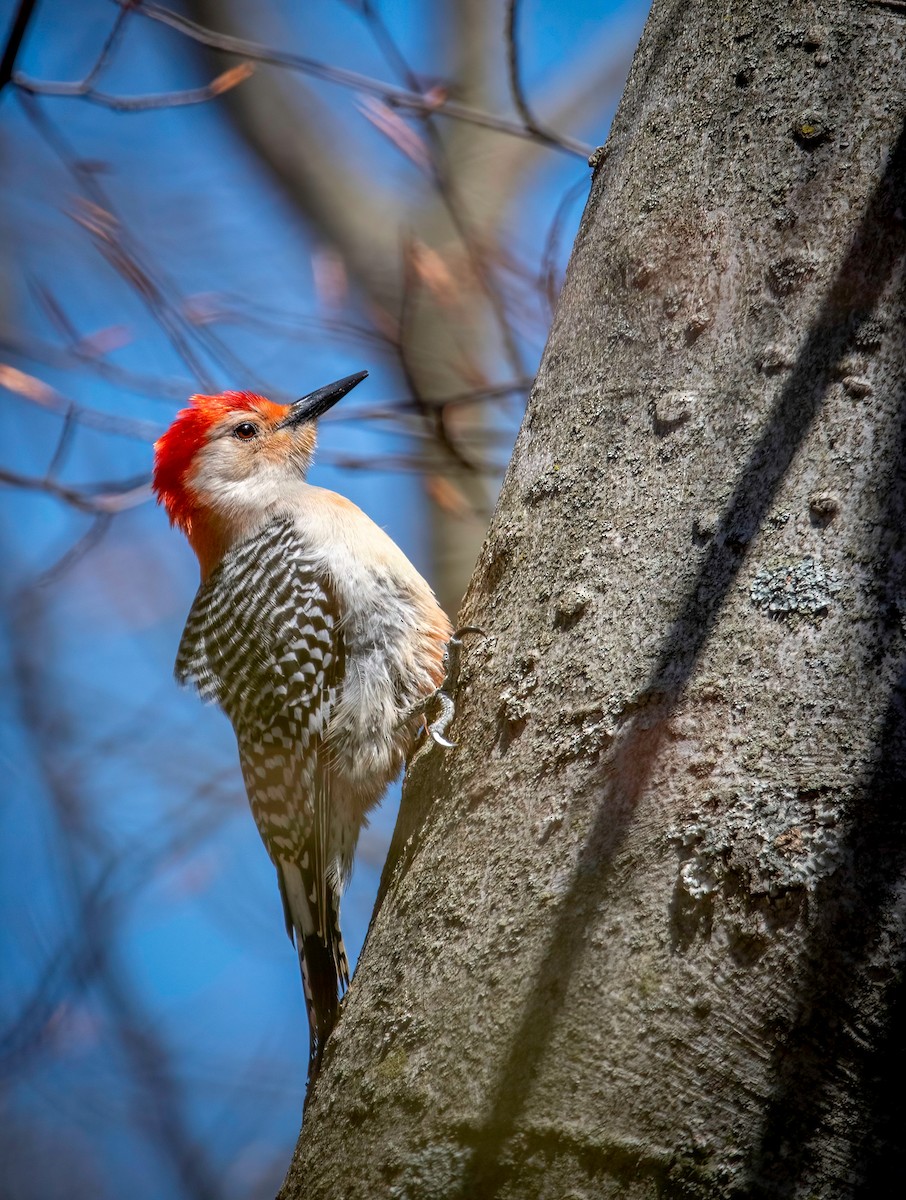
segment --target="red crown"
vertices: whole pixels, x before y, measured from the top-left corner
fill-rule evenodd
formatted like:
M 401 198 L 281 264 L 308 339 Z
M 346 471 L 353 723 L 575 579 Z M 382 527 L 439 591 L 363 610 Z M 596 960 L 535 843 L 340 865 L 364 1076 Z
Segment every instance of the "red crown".
M 187 476 L 196 455 L 206 442 L 209 431 L 229 413 L 237 410 L 260 411 L 269 407 L 278 408 L 263 397 L 249 392 L 230 391 L 217 395 L 195 395 L 190 398 L 190 405 L 179 412 L 170 427 L 155 443 L 155 457 L 152 486 L 158 500 L 166 509 L 171 523 L 188 533 L 191 528 L 192 518 L 197 506 L 186 485 Z

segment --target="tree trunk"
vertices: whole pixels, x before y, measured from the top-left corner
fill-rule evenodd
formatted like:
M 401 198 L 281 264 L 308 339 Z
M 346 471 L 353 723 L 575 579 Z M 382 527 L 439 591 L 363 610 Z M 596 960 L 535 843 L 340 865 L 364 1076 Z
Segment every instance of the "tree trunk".
M 376 917 L 282 1194 L 304 1198 L 845 1197 L 885 1195 L 885 1172 L 904 1165 L 904 722 L 904 253 L 906 249 L 906 15 L 902 4 L 735 4 L 656 2 L 592 188 L 561 301 L 506 483 L 461 616 L 488 633 L 471 641 L 460 686 L 456 752 L 422 754 L 412 766 Z

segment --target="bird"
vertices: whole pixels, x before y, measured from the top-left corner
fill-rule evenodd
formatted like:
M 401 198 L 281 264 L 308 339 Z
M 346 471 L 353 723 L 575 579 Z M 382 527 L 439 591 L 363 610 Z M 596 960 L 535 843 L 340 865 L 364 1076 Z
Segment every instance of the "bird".
M 309 1026 L 308 1088 L 316 1076 L 350 978 L 340 925 L 340 896 L 351 871 L 356 842 L 368 816 L 426 731 L 444 747 L 453 704 L 444 690 L 452 626 L 429 586 L 393 540 L 348 498 L 307 482 L 316 444 L 318 419 L 368 375 L 364 370 L 318 389 L 285 406 L 247 390 L 193 396 L 156 443 L 152 486 L 172 525 L 185 535 L 199 562 L 201 580 L 180 641 L 175 668 L 176 680 L 222 708 L 235 729 L 242 775 L 255 822 L 276 871 L 287 933 L 298 950 Z M 437 697 L 442 714 L 429 725 L 426 714 Z

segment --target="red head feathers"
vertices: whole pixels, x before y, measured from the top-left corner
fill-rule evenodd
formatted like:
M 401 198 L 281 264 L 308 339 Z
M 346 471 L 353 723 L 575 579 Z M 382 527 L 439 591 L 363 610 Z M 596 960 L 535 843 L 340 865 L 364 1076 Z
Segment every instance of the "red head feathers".
M 218 395 L 195 395 L 190 398 L 190 406 L 180 411 L 169 428 L 156 442 L 152 486 L 159 502 L 165 507 L 171 522 L 191 538 L 193 523 L 198 514 L 198 502 L 187 485 L 189 473 L 196 456 L 206 442 L 210 430 L 231 412 L 242 411 L 258 412 L 268 418 L 283 414 L 287 409 L 253 393 L 229 391 Z
M 165 506 L 171 522 L 183 531 L 198 556 L 204 578 L 238 536 L 274 502 L 274 486 L 304 478 L 316 444 L 315 421 L 368 375 L 363 370 L 310 392 L 291 405 L 279 405 L 253 393 L 229 391 L 218 395 L 194 395 L 188 407 L 179 412 L 169 429 L 155 444 L 155 461 L 152 484 L 159 502 Z M 253 415 L 257 419 L 247 422 L 245 414 Z M 237 440 L 219 438 L 231 433 Z M 231 499 L 224 504 L 224 489 Z
M 191 485 L 192 467 L 207 441 L 210 431 L 231 413 L 242 411 L 258 414 L 267 422 L 274 422 L 284 417 L 288 409 L 254 393 L 244 392 L 226 392 L 215 396 L 195 395 L 190 398 L 190 406 L 180 411 L 167 431 L 156 441 L 152 486 L 159 502 L 165 507 L 171 523 L 185 534 L 198 558 L 204 579 L 216 565 L 229 545 L 228 533 L 214 514 L 204 509 Z

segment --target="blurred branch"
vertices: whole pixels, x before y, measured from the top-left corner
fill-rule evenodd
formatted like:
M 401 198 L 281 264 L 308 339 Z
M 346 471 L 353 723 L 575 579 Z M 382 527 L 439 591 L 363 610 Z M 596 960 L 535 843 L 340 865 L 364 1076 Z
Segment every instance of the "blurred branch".
M 161 376 L 143 374 L 100 359 L 96 353 L 74 344 L 63 348 L 37 338 L 0 327 L 0 351 L 60 369 L 87 368 L 97 375 L 125 389 L 157 399 L 168 400 L 180 400 L 185 398 L 192 388 L 190 381 L 171 380 Z
M 321 419 L 322 426 L 326 427 L 333 424 L 358 422 L 371 423 L 383 422 L 392 423 L 404 423 L 411 414 L 421 417 L 424 413 L 423 406 L 417 399 L 409 398 L 393 402 L 364 406 L 346 411 L 334 410 Z M 533 381 L 532 377 L 526 376 L 520 379 L 491 384 L 451 394 L 435 399 L 438 406 L 451 408 L 482 404 L 489 401 L 527 394 Z
M 43 381 L 0 361 L 0 387 L 36 405 L 96 431 L 153 443 L 163 430 L 152 423 L 105 413 L 79 405 L 75 401 L 69 400 Z
M 310 316 L 280 310 L 248 296 L 236 296 L 219 293 L 188 298 L 186 305 L 190 320 L 194 323 L 234 324 L 247 328 L 256 328 L 270 334 L 277 333 L 291 335 L 295 338 L 304 337 L 312 341 L 323 342 L 325 335 L 387 349 L 387 334 L 363 323 L 340 317 Z
M 61 484 L 51 479 L 27 476 L 5 467 L 0 467 L 0 483 L 15 487 L 25 491 L 42 492 L 62 501 L 83 512 L 115 514 L 136 506 L 151 498 L 150 480 L 144 477 L 140 482 L 130 481 L 120 487 L 115 486 L 108 491 L 109 485 L 97 484 L 89 488 L 81 489 Z
M 429 128 L 422 162 L 435 186 L 422 213 L 407 212 L 401 200 L 383 198 L 369 179 L 369 203 L 362 204 L 361 162 L 355 158 L 355 176 L 325 141 L 322 130 L 331 128 L 331 117 L 307 90 L 289 90 L 279 76 L 262 74 L 233 101 L 232 110 L 243 133 L 318 232 L 336 247 L 359 285 L 385 313 L 402 306 L 410 315 L 413 307 L 402 300 L 397 227 L 409 221 L 432 226 L 432 239 L 459 239 L 468 257 L 472 287 L 477 280 L 491 307 L 498 334 L 515 372 L 524 371 L 493 274 L 487 248 L 474 232 L 477 223 L 460 197 L 469 190 L 470 179 L 461 183 L 456 167 L 448 165 L 444 148 Z M 423 408 L 433 407 L 435 391 L 450 389 L 445 377 L 449 369 L 445 344 L 449 339 L 449 313 L 438 314 L 432 302 L 427 318 L 437 347 L 431 358 L 419 357 L 419 371 L 413 371 L 405 364 L 403 374 L 413 399 L 423 398 Z M 455 462 L 464 459 L 448 432 L 444 416 L 431 415 L 428 420 L 443 432 L 442 442 Z M 209 9 L 223 22 L 239 21 L 236 6 L 219 2 Z M 244 38 L 225 33 L 226 44 L 235 47 L 248 44 Z M 402 56 L 397 52 L 397 68 L 413 78 Z M 417 346 L 427 344 L 423 331 L 414 338 Z M 210 7 L 202 0 L 195 3 L 204 15 Z M 425 315 L 416 316 L 424 330 Z M 403 279 L 407 269 L 403 255 Z
M 260 71 L 247 87 L 230 96 L 230 112 L 241 134 L 280 184 L 321 241 L 338 249 L 347 269 L 378 308 L 388 314 L 394 311 L 398 272 L 398 227 L 405 210 L 400 198 L 382 188 L 339 125 L 333 113 L 301 82 L 285 72 Z M 232 4 L 219 0 L 211 8 L 225 24 L 240 19 Z M 245 39 L 229 35 L 217 36 L 213 42 L 200 37 L 200 44 L 219 49 L 245 43 Z M 189 21 L 192 30 L 204 28 Z M 139 11 L 153 15 L 146 5 Z M 182 17 L 176 28 L 182 32 Z
M 63 948 L 52 955 L 38 987 L 3 1040 L 5 1052 L 22 1056 L 23 1044 L 36 1043 L 52 1023 L 55 1010 L 48 1008 L 47 985 L 59 984 L 61 968 L 65 977 L 67 960 L 78 991 L 96 980 L 101 992 L 111 1032 L 139 1087 L 132 1101 L 135 1125 L 168 1163 L 179 1182 L 179 1194 L 189 1200 L 214 1200 L 223 1194 L 205 1150 L 191 1135 L 184 1094 L 172 1053 L 160 1029 L 153 1024 L 115 957 L 115 933 L 127 910 L 110 885 L 132 855 L 112 845 L 99 869 L 96 862 L 98 847 L 93 836 L 101 827 L 85 820 L 89 811 L 79 778 L 60 756 L 61 714 L 48 706 L 43 674 L 45 655 L 33 653 L 37 646 L 46 652 L 55 640 L 39 593 L 31 589 L 20 594 L 14 607 L 13 670 L 24 727 L 35 744 L 35 761 L 58 824 L 68 835 L 59 839 L 56 882 L 63 891 L 61 929 Z M 186 812 L 180 819 L 166 821 L 164 849 L 196 845 L 218 811 L 210 810 L 204 822 Z M 131 885 L 148 877 L 147 863 L 132 874 Z M 135 841 L 132 851 L 149 856 L 145 837 Z M 160 856 L 162 845 L 155 842 L 149 854 Z M 65 916 L 71 912 L 76 918 L 75 924 Z
M 16 60 L 37 0 L 20 0 L 0 63 L 0 94 L 11 80 Z
M 449 99 L 442 93 L 424 95 L 391 85 L 354 71 L 329 65 L 312 58 L 278 50 L 232 35 L 219 33 L 196 23 L 171 10 L 139 0 L 136 11 L 149 18 L 167 25 L 199 43 L 223 52 L 301 72 L 331 83 L 379 96 L 390 105 L 427 115 L 442 115 L 520 138 L 537 136 L 522 125 Z M 549 146 L 558 150 L 586 159 L 593 148 L 569 138 L 559 138 L 550 134 Z M 129 0 L 116 0 L 125 4 Z
M 190 331 L 184 331 L 182 318 L 153 278 L 150 268 L 144 266 L 136 248 L 125 243 L 125 236 L 112 204 L 94 175 L 87 170 L 66 139 L 42 110 L 35 98 L 23 93 L 23 107 L 37 132 L 80 187 L 87 201 L 72 218 L 91 234 L 96 246 L 119 274 L 131 284 L 169 338 L 176 352 L 205 389 L 215 390 L 214 380 L 190 344 Z
M 84 192 L 84 201 L 72 216 L 92 237 L 96 247 L 110 264 L 135 291 L 169 339 L 174 349 L 194 375 L 204 391 L 216 391 L 216 381 L 192 345 L 193 340 L 235 378 L 241 378 L 262 389 L 262 383 L 247 365 L 204 324 L 189 324 L 180 305 L 172 297 L 179 292 L 161 271 L 153 268 L 134 238 L 130 237 L 111 200 L 93 173 L 87 168 L 60 131 L 41 109 L 38 99 L 22 92 L 23 108 L 42 139 Z
M 421 122 L 426 141 L 416 140 L 419 151 L 424 145 L 426 153 L 416 153 L 411 148 L 414 133 L 401 120 L 392 128 L 386 128 L 393 111 L 387 106 L 384 133 L 431 176 L 440 205 L 426 205 L 427 224 L 439 225 L 437 217 L 442 212 L 465 251 L 471 271 L 493 313 L 500 344 L 512 370 L 520 374 L 524 368 L 520 349 L 507 318 L 505 300 L 497 279 L 494 257 L 482 233 L 487 221 L 472 163 L 475 159 L 477 128 L 455 125 L 448 139 L 442 139 L 430 114 Z M 489 97 L 490 61 L 494 39 L 491 26 L 494 7 L 483 0 L 463 0 L 457 12 L 453 40 L 457 82 L 464 94 L 485 104 Z M 411 89 L 417 82 L 417 76 L 371 5 L 363 9 L 373 37 L 394 69 Z M 405 379 L 414 398 L 419 402 L 438 403 L 433 396 L 422 396 L 417 373 L 402 360 L 402 335 L 398 351 Z M 434 418 L 442 447 L 461 465 L 469 469 L 450 437 L 442 414 Z M 416 243 L 408 233 L 404 257 L 402 311 L 411 297 L 410 258 Z M 424 335 L 414 338 L 416 347 L 425 340 Z M 435 229 L 435 239 L 444 234 Z
M 556 277 L 557 265 L 557 255 L 566 217 L 572 206 L 587 189 L 587 181 L 583 178 L 566 189 L 557 207 L 548 229 L 541 258 L 540 281 L 552 316 L 559 290 L 559 282 Z
M 39 575 L 35 582 L 35 587 L 45 587 L 52 586 L 75 566 L 100 543 L 111 527 L 113 514 L 104 512 L 97 515 L 85 533 L 80 537 L 54 562 Z
M 86 99 L 90 102 L 118 112 L 136 112 L 180 107 L 207 102 L 220 96 L 250 78 L 254 71 L 254 66 L 249 63 L 244 63 L 223 72 L 207 85 L 192 89 L 134 97 L 120 97 L 99 91 L 92 86 L 87 79 L 73 83 L 35 80 L 16 72 L 14 84 L 27 94 Z
M 540 126 L 527 101 L 522 84 L 519 59 L 518 38 L 517 28 L 519 0 L 507 0 L 505 33 L 507 48 L 508 79 L 514 104 L 526 128 L 543 140 L 550 143 L 551 135 Z
M 572 56 L 539 91 L 530 114 L 538 110 L 548 114 L 545 127 L 567 128 L 579 126 L 594 115 L 605 113 L 608 104 L 613 103 L 622 91 L 635 48 L 634 38 L 624 35 L 613 35 L 606 29 L 600 38 L 589 42 L 584 53 Z M 509 140 L 498 150 L 495 168 L 488 181 L 497 211 L 505 213 L 525 183 L 526 178 L 543 163 L 548 147 L 538 136 L 521 141 Z M 577 189 L 589 177 L 582 170 L 577 179 Z M 597 140 L 603 140 L 603 129 Z
M 358 456 L 337 452 L 333 453 L 327 452 L 320 455 L 320 461 L 324 464 L 351 471 L 402 473 L 417 475 L 424 475 L 426 470 L 425 454 L 423 450 L 409 455 L 381 455 L 379 459 L 372 456 Z M 464 449 L 457 450 L 468 463 L 467 470 L 492 475 L 502 471 L 506 467 L 505 454 L 495 461 L 474 457 L 468 460 Z
M 411 299 L 415 291 L 413 284 L 414 274 L 414 255 L 408 252 L 405 257 L 406 266 L 401 300 L 400 333 L 397 349 L 400 369 L 409 392 L 412 408 L 419 413 L 436 435 L 439 446 L 457 464 L 469 473 L 476 472 L 476 465 L 450 435 L 442 406 L 427 401 L 421 389 L 409 355 L 410 347 L 418 348 L 421 340 L 412 334 L 409 327 Z

